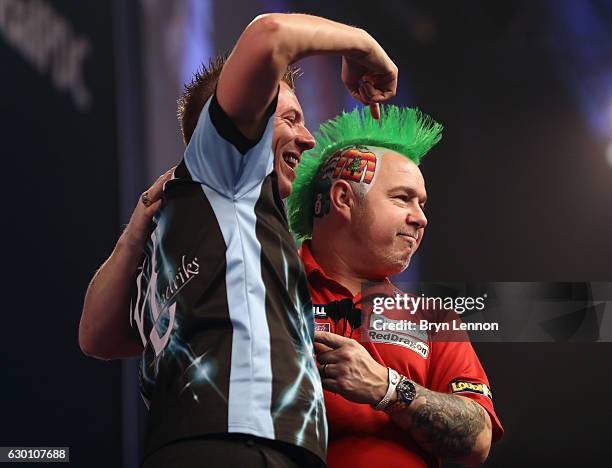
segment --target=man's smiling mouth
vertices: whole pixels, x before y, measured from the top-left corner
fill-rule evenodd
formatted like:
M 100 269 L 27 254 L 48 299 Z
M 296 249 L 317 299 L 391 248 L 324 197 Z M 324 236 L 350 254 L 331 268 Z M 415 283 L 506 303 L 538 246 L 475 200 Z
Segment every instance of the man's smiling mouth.
M 300 161 L 300 156 L 295 153 L 283 153 L 283 160 L 288 166 L 294 170 L 295 170 Z

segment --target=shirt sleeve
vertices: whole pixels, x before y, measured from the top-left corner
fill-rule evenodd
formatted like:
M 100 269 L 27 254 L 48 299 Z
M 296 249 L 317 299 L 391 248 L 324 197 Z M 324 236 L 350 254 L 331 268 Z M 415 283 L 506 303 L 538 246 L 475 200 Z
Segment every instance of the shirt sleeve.
M 242 197 L 261 184 L 264 178 L 272 172 L 274 159 L 272 148 L 272 139 L 274 115 L 276 109 L 277 97 L 270 105 L 266 113 L 266 126 L 259 140 L 251 140 L 245 137 L 223 110 L 214 95 L 206 103 L 201 113 L 195 130 L 184 154 L 184 160 L 192 179 L 226 197 L 236 199 Z
M 493 407 L 493 397 L 489 382 L 484 370 L 472 346 L 469 341 L 446 342 L 435 341 L 431 343 L 432 348 L 431 359 L 429 367 L 428 386 L 431 390 L 446 393 L 450 393 L 470 398 L 481 405 L 489 414 L 492 424 L 492 442 L 502 437 L 504 431 Z

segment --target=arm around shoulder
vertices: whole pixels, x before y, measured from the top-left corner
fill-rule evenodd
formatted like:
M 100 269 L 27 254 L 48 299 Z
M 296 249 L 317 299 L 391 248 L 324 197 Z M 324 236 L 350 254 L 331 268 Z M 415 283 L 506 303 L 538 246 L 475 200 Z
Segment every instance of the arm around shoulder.
M 79 326 L 79 345 L 83 353 L 91 357 L 108 360 L 113 359 L 137 356 L 142 352 L 142 346 L 140 338 L 135 330 L 130 327 L 129 319 L 130 307 L 130 298 L 132 279 L 142 255 L 142 250 L 127 242 L 125 232 L 118 241 L 112 254 L 96 273 L 90 283 L 85 297 L 82 314 Z
M 134 276 L 143 258 L 143 251 L 149 237 L 152 218 L 161 206 L 161 198 L 164 185 L 171 177 L 175 168 L 173 167 L 159 178 L 143 195 L 137 204 L 129 223 L 117 242 L 112 253 L 96 273 L 89 285 L 85 297 L 79 328 L 79 345 L 84 354 L 101 359 L 111 359 L 138 356 L 142 351 L 142 342 L 137 332 L 131 327 L 129 318 L 131 293 Z

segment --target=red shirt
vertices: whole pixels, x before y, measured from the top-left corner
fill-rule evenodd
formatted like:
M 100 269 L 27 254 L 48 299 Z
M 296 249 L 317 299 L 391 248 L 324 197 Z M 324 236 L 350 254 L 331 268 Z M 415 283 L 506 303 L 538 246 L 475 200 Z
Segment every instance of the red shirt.
M 309 240 L 302 244 L 300 253 L 307 275 L 315 313 L 315 326 L 317 330 L 329 331 L 355 339 L 362 344 L 375 360 L 386 367 L 390 367 L 417 383 L 433 391 L 451 393 L 451 383 L 455 383 L 455 389 L 468 388 L 460 394 L 472 399 L 483 407 L 490 415 L 494 441 L 501 437 L 503 429 L 495 413 L 491 398 L 482 393 L 488 394 L 489 383 L 485 373 L 469 341 L 446 341 L 432 340 L 427 336 L 422 336 L 422 341 L 399 332 L 401 345 L 390 343 L 388 339 L 363 339 L 362 332 L 364 328 L 352 320 L 343 318 L 351 315 L 346 306 L 351 307 L 348 298 L 354 306 L 361 307 L 361 293 L 354 296 L 350 291 L 326 275 L 311 254 Z M 347 467 L 351 468 L 381 466 L 392 468 L 439 466 L 439 459 L 420 448 L 408 433 L 395 424 L 385 412 L 373 410 L 370 405 L 354 403 L 332 392 L 324 391 L 329 430 L 328 455 L 327 463 L 330 468 Z M 395 287 L 387 280 L 380 286 L 390 291 Z M 484 388 L 483 392 L 468 391 L 475 390 Z M 343 303 L 329 304 L 344 299 Z M 351 326 L 351 321 L 355 327 L 354 331 Z M 482 383 L 487 387 L 478 387 Z

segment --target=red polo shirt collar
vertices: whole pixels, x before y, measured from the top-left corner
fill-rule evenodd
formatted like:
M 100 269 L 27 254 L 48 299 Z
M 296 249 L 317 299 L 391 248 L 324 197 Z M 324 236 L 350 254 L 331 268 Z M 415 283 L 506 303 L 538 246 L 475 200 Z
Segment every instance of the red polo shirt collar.
M 299 251 L 306 273 L 308 281 L 312 289 L 318 290 L 324 288 L 337 295 L 343 298 L 349 297 L 353 297 L 351 291 L 327 275 L 314 257 L 311 248 L 311 240 L 307 240 L 303 242 Z
M 354 296 L 350 290 L 335 280 L 328 276 L 313 255 L 310 240 L 307 240 L 302 243 L 299 253 L 303 263 L 307 277 L 310 289 L 318 292 L 327 291 L 335 296 L 336 299 L 353 298 L 353 303 L 358 304 L 361 300 L 361 291 Z M 385 278 L 380 285 L 389 286 L 395 288 L 389 279 Z

